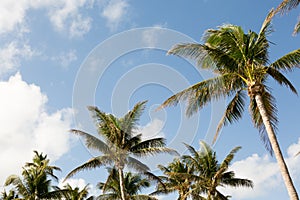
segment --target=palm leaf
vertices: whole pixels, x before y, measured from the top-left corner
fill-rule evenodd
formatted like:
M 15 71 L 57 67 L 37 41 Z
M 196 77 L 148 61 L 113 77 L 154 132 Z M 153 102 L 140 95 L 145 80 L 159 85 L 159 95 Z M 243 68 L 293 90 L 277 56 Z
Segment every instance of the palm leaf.
M 236 147 L 230 151 L 230 152 L 222 162 L 220 165 L 220 169 L 221 168 L 229 169 L 228 168 L 235 155 L 241 148 L 239 145 L 238 147 Z
M 129 156 L 127 159 L 127 163 L 128 167 L 132 168 L 140 172 L 142 172 L 149 171 L 150 169 L 147 165 L 138 160 L 134 158 Z
M 297 49 L 285 55 L 270 65 L 270 68 L 274 68 L 278 70 L 288 71 L 292 71 L 295 67 L 299 68 L 300 66 L 300 49 Z
M 235 175 L 234 172 L 230 171 L 225 173 L 224 172 L 222 179 L 222 183 L 232 187 L 248 187 L 253 188 L 253 186 L 254 186 L 252 181 L 247 179 L 234 178 Z
M 132 130 L 137 128 L 137 123 L 141 116 L 146 106 L 147 101 L 143 101 L 138 103 L 137 103 L 132 110 L 131 110 L 121 119 L 122 123 L 122 127 L 121 125 L 122 130 L 126 133 L 132 133 Z
M 281 14 L 283 14 L 298 6 L 298 5 L 300 2 L 299 0 L 284 0 L 284 2 L 283 0 L 277 8 L 276 7 L 276 12 L 281 12 Z
M 198 83 L 172 96 L 165 101 L 159 108 L 160 109 L 164 107 L 169 106 L 177 105 L 179 101 L 187 101 L 187 105 L 186 114 L 190 116 L 195 113 L 204 106 L 213 100 L 217 100 L 221 97 L 225 97 L 231 93 L 231 89 L 235 86 L 234 80 L 235 82 L 234 76 L 236 75 L 228 74 L 223 75 L 219 76 L 208 79 Z
M 281 73 L 277 70 L 273 68 L 269 67 L 268 68 L 267 66 L 266 71 L 275 81 L 281 85 L 284 85 L 290 89 L 293 93 L 297 94 L 297 90 L 296 89 L 290 81 Z
M 293 35 L 297 35 L 300 31 L 300 17 L 298 17 L 298 21 L 294 28 L 294 30 Z
M 94 169 L 103 165 L 111 164 L 112 163 L 111 156 L 109 155 L 101 155 L 103 156 L 95 157 L 89 160 L 85 163 L 71 171 L 66 177 L 65 180 L 70 178 L 76 174 L 77 173 L 81 171 L 87 170 Z
M 85 143 L 87 147 L 92 149 L 97 150 L 101 152 L 106 154 L 110 152 L 110 149 L 105 142 L 102 141 L 96 137 L 89 134 L 85 132 L 79 130 L 73 129 L 71 129 L 70 132 L 74 133 L 74 134 L 82 136 L 85 140 Z
M 244 110 L 245 100 L 245 93 L 241 90 L 240 89 L 229 103 L 226 108 L 225 112 L 220 121 L 217 127 L 217 128 L 213 141 L 213 143 L 215 143 L 222 128 L 223 127 L 238 121 L 242 116 Z

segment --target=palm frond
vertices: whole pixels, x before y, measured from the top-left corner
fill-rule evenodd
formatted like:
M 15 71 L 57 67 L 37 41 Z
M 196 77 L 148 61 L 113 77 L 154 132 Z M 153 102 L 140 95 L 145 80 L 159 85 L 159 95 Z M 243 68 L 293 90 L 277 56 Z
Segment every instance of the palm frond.
M 216 141 L 222 128 L 223 127 L 238 121 L 242 116 L 244 110 L 245 100 L 246 97 L 244 92 L 241 90 L 239 90 L 233 98 L 228 104 L 226 108 L 225 112 L 220 121 L 217 127 L 217 129 L 213 140 L 213 144 Z
M 225 172 L 223 175 L 222 179 L 222 183 L 232 187 L 248 187 L 253 188 L 253 186 L 254 186 L 252 181 L 247 179 L 242 179 L 233 177 L 235 176 L 234 172 L 230 171 L 229 172 Z
M 190 116 L 195 113 L 206 105 L 213 100 L 217 100 L 221 97 L 225 97 L 231 94 L 231 90 L 235 86 L 236 76 L 233 74 L 225 74 L 219 76 L 208 79 L 198 83 L 172 96 L 165 101 L 159 108 L 160 109 L 168 106 L 172 106 L 176 105 L 181 101 L 187 101 L 186 115 Z M 240 89 L 239 87 L 235 89 Z
M 294 28 L 293 35 L 297 35 L 300 31 L 300 17 L 298 17 L 298 20 Z
M 298 6 L 300 2 L 299 0 L 285 0 L 283 1 L 282 1 L 278 7 L 276 9 L 276 13 L 281 12 L 279 13 L 283 14 Z
M 111 164 L 112 163 L 111 156 L 109 155 L 101 155 L 103 156 L 95 157 L 89 160 L 85 163 L 71 171 L 65 178 L 64 180 L 68 179 L 75 175 L 77 173 L 81 171 L 87 170 L 94 169 L 103 165 Z
M 127 161 L 127 163 L 128 167 L 132 168 L 138 171 L 139 172 L 145 172 L 150 170 L 150 169 L 147 165 L 136 159 L 132 157 L 128 156 Z
M 132 133 L 132 130 L 137 128 L 138 122 L 142 114 L 143 113 L 146 106 L 147 101 L 143 101 L 136 104 L 135 104 L 134 108 L 127 113 L 121 120 L 122 121 L 121 125 L 121 129 L 126 133 Z
M 71 129 L 70 132 L 81 136 L 85 139 L 85 143 L 88 148 L 92 149 L 97 150 L 105 154 L 109 153 L 110 151 L 110 149 L 105 142 L 102 141 L 96 137 L 89 134 L 83 131 L 78 130 L 74 129 Z
M 212 59 L 210 59 L 209 55 L 208 55 L 204 45 L 199 44 L 195 43 L 186 43 L 184 44 L 178 44 L 173 47 L 169 50 L 167 54 L 170 55 L 175 55 L 188 58 L 191 59 L 196 60 L 198 65 L 204 65 L 201 67 L 205 68 L 209 68 L 207 67 L 213 65 Z
M 235 155 L 236 152 L 237 154 L 237 150 L 238 151 L 242 148 L 239 146 L 237 147 L 236 147 L 230 151 L 230 152 L 225 158 L 220 165 L 220 168 L 224 168 L 228 169 L 229 166 Z
M 270 68 L 274 68 L 278 70 L 287 71 L 291 71 L 295 68 L 299 68 L 300 66 L 300 49 L 297 49 L 287 54 L 280 58 L 270 65 Z
M 155 138 L 147 140 L 146 140 L 139 143 L 130 148 L 130 152 L 137 156 L 153 155 L 159 153 L 167 153 L 175 155 L 178 155 L 177 151 L 170 148 L 165 147 L 165 139 L 163 138 Z
M 293 85 L 282 73 L 275 69 L 270 67 L 268 67 L 267 66 L 266 71 L 275 81 L 281 85 L 284 85 L 290 89 L 293 93 L 297 94 L 297 90 L 296 89 Z
M 120 126 L 119 121 L 115 116 L 111 114 L 107 114 L 96 107 L 94 106 L 89 106 L 88 108 L 92 114 L 93 119 L 94 117 L 95 122 L 98 132 L 98 134 L 105 137 L 105 140 L 109 141 L 114 144 L 120 144 L 123 138 L 121 137 L 124 136 L 121 132 L 122 132 Z
M 270 33 L 273 32 L 271 25 L 271 22 L 276 13 L 277 12 L 273 9 L 271 9 L 267 15 L 263 23 L 258 35 L 259 35 L 259 36 L 258 40 L 262 35 L 264 37 Z

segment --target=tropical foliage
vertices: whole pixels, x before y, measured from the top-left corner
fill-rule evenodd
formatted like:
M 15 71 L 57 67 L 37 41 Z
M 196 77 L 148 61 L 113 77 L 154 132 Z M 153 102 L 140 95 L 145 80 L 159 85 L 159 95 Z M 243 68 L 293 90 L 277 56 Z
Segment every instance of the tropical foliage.
M 148 167 L 137 159 L 134 157 L 143 157 L 165 152 L 168 153 L 177 153 L 173 150 L 165 147 L 165 140 L 162 138 L 157 138 L 146 140 L 142 140 L 142 134 L 138 132 L 137 123 L 145 107 L 146 101 L 135 104 L 133 109 L 126 114 L 123 118 L 118 118 L 113 115 L 101 111 L 96 107 L 89 107 L 90 110 L 94 119 L 97 130 L 99 136 L 104 138 L 104 141 L 103 141 L 92 135 L 80 130 L 71 130 L 72 133 L 77 134 L 85 138 L 87 148 L 96 150 L 104 154 L 92 158 L 88 161 L 70 172 L 66 178 L 69 178 L 80 171 L 88 169 L 93 169 L 102 166 L 113 166 L 118 170 L 120 189 L 122 200 L 128 199 L 125 188 L 124 181 L 124 168 L 125 166 L 136 170 L 137 171 L 151 175 Z
M 234 157 L 234 154 L 241 148 L 239 147 L 234 148 L 225 158 L 221 163 L 218 162 L 216 154 L 205 142 L 201 142 L 201 148 L 198 152 L 191 145 L 186 145 L 191 155 L 183 155 L 181 159 L 176 159 L 166 167 L 162 166 L 158 167 L 167 175 L 163 178 L 166 189 L 165 189 L 160 185 L 158 185 L 158 190 L 154 193 L 167 193 L 175 191 L 178 191 L 179 195 L 178 200 L 186 200 L 189 196 L 193 199 L 205 200 L 226 200 L 230 196 L 226 196 L 219 191 L 219 187 L 253 187 L 253 182 L 247 179 L 236 178 L 234 172 L 229 170 L 229 167 Z
M 227 98 L 231 99 L 219 124 L 215 138 L 216 139 L 222 127 L 237 121 L 243 116 L 247 95 L 250 101 L 249 111 L 255 127 L 258 128 L 262 139 L 267 149 L 271 154 L 274 153 L 291 199 L 299 199 L 284 160 L 275 134 L 276 126 L 278 122 L 275 100 L 271 93 L 266 81 L 271 78 L 276 82 L 290 89 L 294 93 L 298 94 L 295 88 L 282 72 L 290 71 L 300 66 L 300 49 L 295 50 L 270 63 L 269 58 L 269 50 L 270 43 L 267 37 L 272 32 L 271 25 L 271 20 L 274 15 L 275 11 L 272 10 L 266 18 L 259 32 L 259 33 L 249 30 L 246 34 L 240 26 L 228 24 L 221 26 L 217 29 L 211 29 L 206 31 L 203 38 L 204 44 L 191 43 L 185 44 L 179 44 L 169 50 L 169 54 L 172 54 L 189 58 L 196 60 L 199 67 L 206 69 L 212 70 L 217 76 L 200 82 L 172 96 L 163 103 L 161 107 L 175 105 L 180 101 L 187 101 L 187 114 L 190 115 L 195 113 L 210 102 L 222 98 Z
M 124 183 L 126 194 L 130 196 L 131 199 L 136 200 L 156 200 L 156 198 L 148 195 L 137 194 L 144 188 L 146 188 L 150 187 L 150 183 L 148 179 L 144 178 L 142 178 L 142 176 L 138 174 L 134 174 L 130 172 L 126 172 L 124 175 Z M 108 171 L 109 171 L 109 175 L 106 181 L 107 182 L 100 182 L 97 186 L 102 190 L 103 194 L 97 197 L 98 200 L 119 200 L 121 199 L 121 195 L 118 170 L 114 168 L 109 168 Z
M 13 187 L 13 192 L 10 192 L 5 198 L 9 198 L 7 196 L 13 196 L 16 191 L 18 199 L 31 200 L 42 199 L 59 198 L 61 195 L 60 191 L 53 190 L 51 185 L 52 180 L 59 180 L 54 174 L 54 170 L 61 170 L 58 167 L 49 165 L 49 159 L 47 159 L 47 155 L 42 155 L 44 154 L 34 151 L 35 154 L 33 158 L 33 162 L 27 163 L 24 165 L 22 173 L 22 177 L 15 175 L 11 175 L 6 179 L 5 186 L 12 185 Z
M 283 1 L 282 1 L 278 7 L 277 6 L 276 12 L 283 14 L 286 13 L 295 8 L 299 5 L 300 1 L 298 0 L 285 0 Z M 300 17 L 299 17 L 297 22 L 294 28 L 293 34 L 295 35 L 299 33 L 300 31 Z

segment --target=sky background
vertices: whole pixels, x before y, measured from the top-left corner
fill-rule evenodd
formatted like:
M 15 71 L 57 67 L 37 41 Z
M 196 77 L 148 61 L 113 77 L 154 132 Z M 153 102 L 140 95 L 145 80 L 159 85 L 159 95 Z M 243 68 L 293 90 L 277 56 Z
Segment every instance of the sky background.
M 166 56 L 166 51 L 178 43 L 195 41 L 200 42 L 204 31 L 228 23 L 239 25 L 247 32 L 249 29 L 258 32 L 265 17 L 270 9 L 277 6 L 281 1 L 249 0 L 240 1 L 234 0 L 165 1 L 99 0 L 1 0 L 0 5 L 0 145 L 0 190 L 9 174 L 20 174 L 22 166 L 32 158 L 35 149 L 48 155 L 54 165 L 59 166 L 63 171 L 55 173 L 62 180 L 67 173 L 96 154 L 85 148 L 83 141 L 67 132 L 72 128 L 80 129 L 94 134 L 95 130 L 86 106 L 95 105 L 102 110 L 121 117 L 139 101 L 148 100 L 147 107 L 140 121 L 140 128 L 144 139 L 152 137 L 165 136 L 168 146 L 175 148 L 181 153 L 186 153 L 182 141 L 199 148 L 199 140 L 211 141 L 213 133 L 226 101 L 214 102 L 190 118 L 186 118 L 184 112 L 184 103 L 177 106 L 155 111 L 160 104 L 173 94 L 212 75 L 195 67 L 193 62 L 173 56 Z M 214 147 L 220 161 L 236 146 L 243 146 L 236 155 L 232 167 L 238 177 L 254 180 L 254 189 L 221 189 L 226 194 L 233 195 L 232 200 L 269 199 L 280 200 L 289 198 L 276 164 L 276 160 L 267 153 L 257 131 L 253 126 L 246 111 L 243 118 L 239 123 L 223 128 L 221 135 Z M 295 157 L 296 152 L 300 151 L 299 128 L 300 101 L 298 96 L 269 80 L 268 84 L 277 102 L 279 123 L 278 128 L 278 138 L 296 187 L 300 192 L 300 156 Z M 274 32 L 268 38 L 275 44 L 270 47 L 270 62 L 274 61 L 287 53 L 298 48 L 300 43 L 299 36 L 293 37 L 292 32 L 300 9 L 295 9 L 287 15 L 275 17 L 273 21 Z M 106 179 L 105 168 L 81 173 L 69 180 L 70 184 L 82 186 L 90 182 L 91 193 L 96 193 L 95 184 Z M 174 158 L 165 154 L 144 161 L 157 173 L 157 164 L 166 164 Z M 300 71 L 296 70 L 286 75 L 298 90 L 300 89 L 299 77 Z M 160 199 L 174 199 L 176 195 L 160 196 Z

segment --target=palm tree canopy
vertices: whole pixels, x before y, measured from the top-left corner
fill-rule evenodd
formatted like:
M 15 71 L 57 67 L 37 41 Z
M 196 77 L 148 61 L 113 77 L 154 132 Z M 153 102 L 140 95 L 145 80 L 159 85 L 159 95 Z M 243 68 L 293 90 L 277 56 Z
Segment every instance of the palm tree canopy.
M 216 152 L 212 150 L 210 146 L 202 141 L 200 143 L 201 147 L 199 151 L 196 151 L 191 145 L 186 145 L 191 154 L 192 155 L 184 155 L 182 158 L 183 160 L 195 169 L 195 175 L 192 176 L 187 174 L 187 178 L 188 177 L 196 183 L 193 186 L 193 190 L 201 194 L 205 194 L 211 197 L 219 199 L 229 199 L 219 191 L 218 192 L 218 187 L 253 187 L 252 181 L 247 179 L 236 178 L 234 172 L 229 170 L 229 167 L 233 159 L 235 154 L 241 147 L 237 147 L 231 150 L 230 152 L 220 164 L 217 159 Z
M 57 180 L 57 178 L 54 174 L 54 171 L 61 170 L 58 167 L 49 165 L 49 159 L 47 159 L 47 155 L 42 154 L 35 151 L 34 152 L 33 162 L 26 163 L 23 169 L 22 173 L 22 177 L 15 175 L 11 175 L 7 178 L 5 182 L 5 186 L 12 185 L 17 193 L 17 195 L 27 200 L 33 200 L 37 198 L 57 198 L 61 195 L 59 191 L 53 191 L 51 183 L 52 179 Z
M 254 97 L 255 92 L 259 92 L 263 93 L 263 101 L 272 126 L 275 130 L 278 120 L 276 115 L 277 111 L 275 102 L 269 88 L 266 84 L 268 79 L 271 78 L 276 82 L 290 89 L 293 93 L 297 94 L 296 90 L 290 81 L 284 76 L 282 72 L 290 71 L 300 66 L 300 49 L 295 50 L 283 56 L 274 62 L 271 63 L 269 59 L 269 50 L 270 43 L 267 38 L 272 31 L 271 24 L 271 20 L 274 15 L 275 11 L 272 10 L 266 18 L 258 34 L 249 30 L 246 34 L 240 26 L 229 24 L 222 25 L 216 29 L 210 29 L 206 31 L 203 38 L 205 44 L 192 43 L 175 45 L 168 53 L 196 60 L 199 67 L 213 71 L 217 76 L 200 82 L 168 98 L 160 107 L 164 107 L 172 105 L 176 105 L 179 101 L 187 101 L 187 107 L 186 112 L 188 116 L 192 115 L 212 101 L 222 98 L 229 98 L 229 102 L 218 126 L 214 140 L 215 141 L 222 127 L 237 121 L 243 116 L 247 94 L 250 98 L 250 105 L 249 110 L 255 127 L 259 129 L 261 137 L 268 151 L 271 153 L 272 149 L 265 133 L 265 128 Z
M 126 192 L 132 199 L 147 200 L 153 200 L 157 199 L 148 195 L 143 195 L 139 194 L 143 188 L 147 188 L 150 187 L 150 183 L 148 179 L 144 178 L 139 174 L 134 174 L 130 172 L 126 172 L 124 176 L 124 183 Z M 97 197 L 98 200 L 103 199 L 101 200 L 108 199 L 106 200 L 113 199 L 121 199 L 121 195 L 119 181 L 119 177 L 118 170 L 115 168 L 108 168 L 109 175 L 106 181 L 107 182 L 101 182 L 96 185 L 103 191 L 103 194 Z
M 96 168 L 104 165 L 107 166 L 115 166 L 123 169 L 125 165 L 139 171 L 144 172 L 149 171 L 148 167 L 137 159 L 134 157 L 140 157 L 152 155 L 159 153 L 163 153 L 178 154 L 175 150 L 165 147 L 165 138 L 155 138 L 146 140 L 142 140 L 142 134 L 138 133 L 138 121 L 145 108 L 146 101 L 138 103 L 127 113 L 121 118 L 118 118 L 111 114 L 106 113 L 93 106 L 88 107 L 96 124 L 98 135 L 104 139 L 103 141 L 97 137 L 83 131 L 72 129 L 71 132 L 75 134 L 79 135 L 85 139 L 85 143 L 88 148 L 96 150 L 102 153 L 102 155 L 92 158 L 87 162 L 71 171 L 66 178 L 69 178 L 78 172 L 84 170 Z

